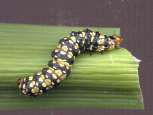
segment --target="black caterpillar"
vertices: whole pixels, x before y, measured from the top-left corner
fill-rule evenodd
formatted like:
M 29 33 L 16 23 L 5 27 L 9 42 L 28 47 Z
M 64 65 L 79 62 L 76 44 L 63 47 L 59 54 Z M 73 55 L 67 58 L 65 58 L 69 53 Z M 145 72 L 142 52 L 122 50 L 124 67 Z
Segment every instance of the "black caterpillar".
M 38 72 L 32 76 L 29 76 L 18 79 L 17 83 L 19 88 L 23 94 L 31 96 L 35 96 L 40 95 L 48 91 L 48 90 L 58 86 L 62 80 L 70 75 L 71 71 L 71 66 L 74 62 L 76 56 L 82 53 L 84 53 L 86 52 L 91 54 L 93 52 L 98 52 L 102 53 L 104 51 L 113 49 L 119 46 L 121 43 L 123 39 L 121 37 L 114 35 L 110 36 L 104 35 L 101 33 L 97 31 L 95 32 L 88 29 L 84 29 L 86 30 L 76 32 L 74 31 L 71 32 L 69 36 L 70 37 L 65 37 L 60 40 L 58 45 L 51 54 L 52 58 L 52 60 L 48 62 L 48 67 L 44 68 L 39 72 Z

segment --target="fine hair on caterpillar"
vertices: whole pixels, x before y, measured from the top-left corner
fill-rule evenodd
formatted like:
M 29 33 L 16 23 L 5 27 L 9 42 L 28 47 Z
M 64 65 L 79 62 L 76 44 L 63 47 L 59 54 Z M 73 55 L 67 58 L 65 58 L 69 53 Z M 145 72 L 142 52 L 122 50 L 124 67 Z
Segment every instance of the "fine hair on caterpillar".
M 37 96 L 42 94 L 53 88 L 58 86 L 61 82 L 63 80 L 69 76 L 71 72 L 72 65 L 74 64 L 75 58 L 78 54 L 79 55 L 83 53 L 87 53 L 92 54 L 93 52 L 97 52 L 101 53 L 108 50 L 111 50 L 117 47 L 122 43 L 123 39 L 119 36 L 113 35 L 109 36 L 97 31 L 93 31 L 87 28 L 81 31 L 72 31 L 69 36 L 63 38 L 59 40 L 57 47 L 53 50 L 51 54 L 52 60 L 48 62 L 48 63 L 47 67 L 43 68 L 42 69 L 42 70 L 38 72 L 33 75 L 20 78 L 17 80 L 17 84 L 21 92 L 26 95 L 31 96 Z

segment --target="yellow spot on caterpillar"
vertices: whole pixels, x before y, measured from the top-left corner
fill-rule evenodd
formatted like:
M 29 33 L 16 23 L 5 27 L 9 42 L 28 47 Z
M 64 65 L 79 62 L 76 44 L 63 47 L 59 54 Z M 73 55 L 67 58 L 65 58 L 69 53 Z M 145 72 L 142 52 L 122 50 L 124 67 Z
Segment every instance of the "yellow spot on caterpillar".
M 62 50 L 66 52 L 68 51 L 68 50 L 67 46 L 62 46 Z
M 68 52 L 68 56 L 67 54 L 68 58 L 72 58 L 73 55 L 72 52 Z
M 85 37 L 85 32 L 82 32 L 82 37 Z
M 60 83 L 60 80 L 58 79 L 55 81 L 58 83 Z
M 29 86 L 32 87 L 35 85 L 35 81 L 32 81 Z
M 64 80 L 64 78 L 66 77 L 62 76 L 58 79 L 63 80 Z
M 18 87 L 21 88 L 21 84 L 22 86 L 21 82 Z
M 73 36 L 71 36 L 70 39 L 74 42 L 76 42 L 76 38 Z
M 42 75 L 39 77 L 42 78 L 44 80 L 46 78 L 44 77 L 46 76 Z
M 46 87 L 46 84 L 44 83 L 41 84 L 43 85 L 41 86 Z
M 56 60 L 58 61 L 58 63 L 64 66 L 68 69 L 72 66 L 71 65 L 65 61 L 64 61 L 60 59 Z
M 58 52 L 60 50 L 56 49 L 55 52 Z
M 95 34 L 95 32 L 90 32 L 91 36 L 91 42 L 93 42 Z
M 25 81 L 26 81 L 26 77 L 22 80 Z
M 60 51 L 61 54 L 64 55 L 67 53 L 64 51 Z
M 53 81 L 51 84 L 54 85 L 55 85 Z
M 23 92 L 21 93 L 26 94 L 26 91 L 24 90 L 21 91 Z
M 32 80 L 33 78 L 33 76 L 29 76 L 29 80 Z
M 60 70 L 55 70 L 55 74 L 58 76 L 61 76 L 62 75 L 62 71 Z
M 78 35 L 82 38 L 83 36 L 82 32 L 81 34 Z
M 102 38 L 98 40 L 98 44 L 101 45 L 104 43 L 104 39 Z
M 35 88 L 32 88 L 31 92 L 34 93 L 38 93 L 39 92 L 39 88 L 37 87 L 33 87 Z
M 102 34 L 100 34 L 99 38 L 102 39 L 104 39 L 106 37 Z
M 74 47 L 76 49 L 80 48 L 79 47 L 77 43 Z
M 49 73 L 53 73 L 52 72 L 50 69 L 46 71 Z
M 93 35 L 91 36 L 95 36 L 96 33 L 94 32 L 90 33 Z
M 53 73 L 54 69 L 50 67 L 49 68 L 47 71 L 49 73 Z M 53 63 L 55 63 L 54 61 Z
M 69 40 L 69 43 L 73 44 L 73 41 L 71 40 Z
M 57 79 L 57 76 L 54 74 L 52 74 L 52 78 L 55 79 Z
M 43 80 L 40 76 L 39 81 L 42 82 L 43 82 Z
M 23 84 L 22 88 L 25 89 L 25 84 Z
M 37 75 L 41 75 L 41 72 L 37 72 Z
M 49 86 L 51 84 L 51 80 L 49 79 L 45 79 L 44 84 L 45 82 L 46 86 Z
M 105 50 L 103 49 L 105 48 L 102 44 L 100 47 L 99 45 L 96 51 L 100 52 Z
M 64 67 L 64 64 L 60 62 L 58 62 L 61 67 Z
M 61 44 L 60 43 L 57 47 L 57 48 L 61 48 Z

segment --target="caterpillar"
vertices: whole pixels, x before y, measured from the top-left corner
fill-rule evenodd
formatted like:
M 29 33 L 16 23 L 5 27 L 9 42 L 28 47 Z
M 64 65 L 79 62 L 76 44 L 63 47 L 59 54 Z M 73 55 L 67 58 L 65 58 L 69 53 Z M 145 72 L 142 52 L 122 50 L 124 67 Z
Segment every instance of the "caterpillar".
M 117 47 L 122 43 L 123 39 L 119 36 L 113 35 L 111 36 L 105 35 L 97 31 L 93 31 L 87 28 L 81 31 L 72 31 L 68 37 L 63 37 L 63 38 L 59 40 L 57 47 L 53 50 L 51 54 L 52 60 L 48 62 L 48 65 L 40 71 L 30 76 L 25 76 L 17 80 L 17 84 L 22 94 L 30 96 L 37 96 L 47 92 L 49 90 L 58 86 L 61 82 L 63 80 L 69 76 L 71 72 L 72 64 L 74 64 L 75 58 L 79 55 L 83 53 L 88 53 L 92 54 L 92 52 L 97 52 L 101 53 L 105 51 L 113 49 Z

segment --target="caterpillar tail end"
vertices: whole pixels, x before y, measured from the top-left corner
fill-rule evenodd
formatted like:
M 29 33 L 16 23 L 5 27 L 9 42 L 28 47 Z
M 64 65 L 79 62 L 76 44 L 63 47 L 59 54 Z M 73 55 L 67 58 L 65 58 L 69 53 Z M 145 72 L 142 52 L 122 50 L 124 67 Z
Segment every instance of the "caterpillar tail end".
M 40 91 L 38 86 L 36 86 L 36 82 L 33 80 L 34 81 L 30 81 L 27 79 L 31 77 L 22 77 L 24 78 L 19 78 L 17 81 L 17 85 L 21 93 L 28 96 L 32 96 L 35 97 L 42 94 L 44 92 L 42 91 L 41 89 Z

